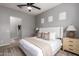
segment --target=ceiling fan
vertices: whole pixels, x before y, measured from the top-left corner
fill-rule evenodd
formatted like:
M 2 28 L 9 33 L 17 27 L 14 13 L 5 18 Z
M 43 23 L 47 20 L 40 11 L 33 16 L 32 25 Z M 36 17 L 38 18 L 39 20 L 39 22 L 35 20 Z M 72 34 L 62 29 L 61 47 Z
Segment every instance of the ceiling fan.
M 42 9 L 36 6 L 33 5 L 36 3 L 26 3 L 28 4 L 17 5 L 17 7 L 22 8 L 22 7 L 27 6 L 28 11 L 31 12 L 32 8 L 32 7 L 37 9 L 40 10 Z

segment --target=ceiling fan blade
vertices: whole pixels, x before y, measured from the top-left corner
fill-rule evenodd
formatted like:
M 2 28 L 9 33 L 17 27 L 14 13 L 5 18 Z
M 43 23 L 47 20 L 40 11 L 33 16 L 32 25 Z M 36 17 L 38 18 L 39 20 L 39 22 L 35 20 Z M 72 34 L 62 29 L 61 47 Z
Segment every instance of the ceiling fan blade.
M 23 5 L 16 5 L 20 8 L 23 6 L 28 6 L 25 4 Z
M 30 3 L 32 5 L 36 3 Z
M 37 7 L 33 5 L 30 6 L 40 10 L 42 8 Z

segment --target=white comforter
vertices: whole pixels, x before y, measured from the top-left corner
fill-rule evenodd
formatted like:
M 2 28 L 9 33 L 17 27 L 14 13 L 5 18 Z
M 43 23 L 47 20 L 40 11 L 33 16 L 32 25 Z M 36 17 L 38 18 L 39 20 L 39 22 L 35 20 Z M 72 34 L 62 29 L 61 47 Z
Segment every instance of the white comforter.
M 29 42 L 23 39 L 21 39 L 20 42 L 19 47 L 20 45 L 20 47 L 24 52 L 26 55 L 31 56 L 43 56 L 42 50 L 36 46 Z M 57 39 L 56 40 L 50 41 L 50 47 L 51 45 L 53 55 L 55 55 L 57 52 L 57 50 L 58 52 L 61 47 L 61 44 L 62 46 L 61 40 Z M 47 43 L 49 43 L 49 42 L 45 40 L 40 40 Z

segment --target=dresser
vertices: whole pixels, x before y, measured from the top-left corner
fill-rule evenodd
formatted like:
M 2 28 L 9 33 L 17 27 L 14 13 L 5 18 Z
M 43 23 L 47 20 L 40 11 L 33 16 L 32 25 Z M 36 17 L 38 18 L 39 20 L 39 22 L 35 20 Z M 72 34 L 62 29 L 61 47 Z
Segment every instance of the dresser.
M 79 55 L 79 39 L 77 38 L 63 38 L 63 50 L 66 50 Z

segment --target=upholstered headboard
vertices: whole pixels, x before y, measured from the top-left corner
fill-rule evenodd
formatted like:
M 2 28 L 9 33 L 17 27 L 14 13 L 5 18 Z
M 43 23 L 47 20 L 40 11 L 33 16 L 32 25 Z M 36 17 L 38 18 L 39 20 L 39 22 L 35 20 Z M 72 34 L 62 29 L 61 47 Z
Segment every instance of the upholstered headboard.
M 39 32 L 56 32 L 58 38 L 63 38 L 63 27 L 49 27 L 47 28 L 39 28 Z

